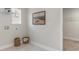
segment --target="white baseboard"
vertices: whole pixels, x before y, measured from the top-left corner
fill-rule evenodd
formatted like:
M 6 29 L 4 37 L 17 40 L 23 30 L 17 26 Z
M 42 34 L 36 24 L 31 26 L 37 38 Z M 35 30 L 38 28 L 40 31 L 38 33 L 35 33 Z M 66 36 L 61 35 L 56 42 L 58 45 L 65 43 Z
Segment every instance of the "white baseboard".
M 74 40 L 75 41 L 79 41 L 79 39 L 71 37 L 64 37 L 64 39 Z
M 8 45 L 0 46 L 0 50 L 6 49 L 7 48 L 13 46 L 13 44 L 6 44 Z
M 42 48 L 47 51 L 59 51 L 59 50 L 52 48 L 51 47 L 40 44 L 33 41 L 31 41 L 31 44 L 35 45 L 41 48 Z

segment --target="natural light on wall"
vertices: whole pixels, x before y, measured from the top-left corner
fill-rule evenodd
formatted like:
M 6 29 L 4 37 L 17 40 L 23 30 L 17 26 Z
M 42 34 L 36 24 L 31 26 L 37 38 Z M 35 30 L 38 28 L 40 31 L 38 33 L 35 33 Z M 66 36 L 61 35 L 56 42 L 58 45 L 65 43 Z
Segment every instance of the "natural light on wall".
M 12 24 L 21 24 L 21 9 L 19 8 L 13 8 L 11 9 L 12 13 L 11 16 L 12 14 Z
M 5 16 L 10 16 L 11 18 L 11 24 L 21 24 L 21 8 L 0 8 L 0 15 Z

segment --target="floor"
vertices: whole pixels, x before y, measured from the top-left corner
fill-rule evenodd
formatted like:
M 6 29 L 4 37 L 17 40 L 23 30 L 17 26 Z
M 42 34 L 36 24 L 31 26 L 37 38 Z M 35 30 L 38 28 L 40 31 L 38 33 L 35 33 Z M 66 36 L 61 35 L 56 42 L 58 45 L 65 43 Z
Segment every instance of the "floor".
M 7 48 L 0 51 L 45 51 L 45 50 L 41 48 L 31 44 L 23 44 L 25 45 L 21 45 L 20 47 L 13 47 L 15 46 Z
M 79 41 L 75 41 L 67 39 L 64 39 L 64 44 L 63 42 L 64 46 L 64 51 L 79 51 Z
M 2 51 L 45 51 L 45 50 L 39 47 L 32 44 L 24 44 L 19 47 L 14 47 L 14 46 L 1 50 Z M 64 43 L 63 47 L 64 45 L 64 51 L 79 51 L 79 41 L 75 41 L 67 39 L 64 39 L 63 45 Z

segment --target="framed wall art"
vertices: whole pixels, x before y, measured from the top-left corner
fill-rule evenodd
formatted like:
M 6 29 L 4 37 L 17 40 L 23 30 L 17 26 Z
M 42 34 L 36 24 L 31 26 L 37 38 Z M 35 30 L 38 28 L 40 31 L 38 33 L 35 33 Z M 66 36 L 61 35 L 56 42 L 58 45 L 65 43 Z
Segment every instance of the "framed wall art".
M 38 12 L 32 13 L 32 24 L 35 25 L 45 25 L 46 24 L 45 20 L 46 22 L 46 11 L 40 11 Z

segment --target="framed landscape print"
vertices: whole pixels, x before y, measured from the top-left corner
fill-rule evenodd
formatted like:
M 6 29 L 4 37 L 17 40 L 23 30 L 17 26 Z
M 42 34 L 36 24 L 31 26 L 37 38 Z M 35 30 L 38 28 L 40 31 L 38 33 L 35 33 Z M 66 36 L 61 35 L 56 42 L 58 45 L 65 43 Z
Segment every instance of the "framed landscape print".
M 32 24 L 37 25 L 45 25 L 46 15 L 46 11 L 38 11 L 40 12 L 36 12 L 32 14 Z

